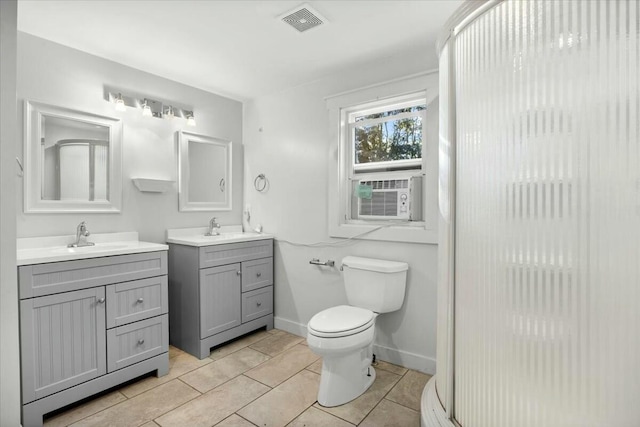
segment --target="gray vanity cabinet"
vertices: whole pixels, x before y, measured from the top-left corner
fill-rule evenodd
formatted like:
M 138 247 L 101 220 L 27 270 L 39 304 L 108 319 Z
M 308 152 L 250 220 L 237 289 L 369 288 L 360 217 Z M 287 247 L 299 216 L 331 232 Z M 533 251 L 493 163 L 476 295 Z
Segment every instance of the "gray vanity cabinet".
M 169 291 L 170 343 L 175 346 L 201 359 L 210 355 L 210 348 L 262 327 L 273 328 L 273 239 L 264 239 L 255 241 L 212 245 L 202 247 L 178 244 L 169 244 Z
M 78 260 L 18 266 L 20 292 L 20 322 L 23 422 L 24 427 L 42 426 L 42 415 L 152 371 L 156 371 L 159 377 L 168 373 L 168 301 L 167 250 L 161 251 Z

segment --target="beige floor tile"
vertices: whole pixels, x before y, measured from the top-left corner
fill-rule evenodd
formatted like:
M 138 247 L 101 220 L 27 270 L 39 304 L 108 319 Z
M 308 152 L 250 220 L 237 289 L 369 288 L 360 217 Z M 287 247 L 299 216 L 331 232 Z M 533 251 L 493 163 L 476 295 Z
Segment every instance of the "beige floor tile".
M 182 350 L 176 347 L 170 345 L 169 348 L 169 358 L 173 358 L 181 354 L 182 354 L 186 353 Z
M 383 399 L 364 420 L 360 425 L 362 427 L 396 427 L 400 426 L 405 427 L 420 427 L 420 416 L 418 412 L 398 404 L 385 399 Z
M 183 375 L 180 379 L 202 393 L 206 392 L 264 362 L 269 360 L 269 356 L 247 347 L 246 347 L 223 358 Z
M 115 391 L 96 398 L 76 407 L 70 409 L 46 420 L 44 424 L 45 427 L 59 427 L 66 426 L 83 419 L 98 412 L 108 408 L 125 400 L 126 400 L 126 397 L 118 391 Z
M 87 426 L 138 426 L 148 421 L 150 421 L 200 395 L 199 393 L 181 381 L 176 379 L 118 404 L 73 424 L 74 427 Z
M 195 427 L 209 427 L 221 421 L 236 411 L 270 390 L 270 388 L 242 375 L 196 398 L 154 420 L 162 427 L 169 427 L 173 426 L 180 427 L 184 426 Z
M 283 333 L 284 331 L 274 328 L 272 329 L 267 331 L 268 333 L 276 335 L 277 334 Z
M 245 373 L 245 375 L 271 387 L 274 387 L 291 377 L 319 358 L 319 356 L 315 355 L 308 347 L 298 344 L 293 347 Z
M 383 370 L 376 370 L 377 377 L 373 385 L 362 395 L 352 401 L 340 406 L 328 408 L 323 407 L 316 403 L 316 407 L 350 422 L 354 424 L 359 424 L 365 417 L 382 399 L 401 378 L 399 375 Z
M 246 336 L 242 338 L 219 347 L 212 351 L 209 356 L 212 360 L 217 360 L 222 358 L 230 354 L 248 346 L 264 339 L 272 335 L 264 331 L 260 331 L 253 334 Z
M 235 414 L 232 415 L 216 425 L 216 427 L 254 427 L 254 424 Z
M 173 358 L 170 352 L 169 367 L 169 373 L 162 377 L 150 376 L 119 389 L 126 397 L 131 398 L 157 386 L 168 382 L 178 377 L 205 365 L 212 363 L 212 359 L 206 358 L 201 360 L 176 348 Z
M 404 375 L 408 370 L 408 369 L 401 366 L 389 363 L 384 361 L 378 360 L 375 365 L 376 370 L 377 369 L 381 369 L 400 375 Z
M 307 370 L 302 371 L 259 398 L 239 411 L 238 414 L 244 418 L 259 426 L 264 427 L 284 426 L 299 415 L 316 401 L 320 377 L 316 374 Z
M 352 424 L 316 408 L 310 407 L 286 427 L 352 427 Z
M 253 349 L 269 355 L 270 356 L 274 356 L 294 346 L 304 340 L 304 339 L 295 335 L 285 332 L 280 332 L 282 333 L 275 334 L 249 346 Z
M 424 387 L 431 376 L 426 374 L 411 370 L 409 370 L 395 386 L 386 397 L 386 398 L 409 408 L 419 411 L 420 409 L 420 401 Z
M 154 423 L 156 422 L 151 421 L 147 423 L 146 423 L 139 427 L 158 427 L 158 424 Z
M 320 358 L 306 368 L 307 369 L 320 375 L 322 370 L 322 358 Z

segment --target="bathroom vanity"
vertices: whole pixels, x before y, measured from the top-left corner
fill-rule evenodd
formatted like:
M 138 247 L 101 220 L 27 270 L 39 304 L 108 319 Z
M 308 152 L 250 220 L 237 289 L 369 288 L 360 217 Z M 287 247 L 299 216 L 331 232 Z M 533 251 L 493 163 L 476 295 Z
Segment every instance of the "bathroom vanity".
M 20 302 L 23 426 L 42 426 L 42 416 L 47 413 L 152 371 L 161 376 L 168 373 L 168 310 L 167 245 L 139 242 L 137 233 L 110 233 L 110 235 L 96 235 L 96 246 L 66 248 L 67 237 L 18 239 L 18 274 Z
M 218 236 L 205 236 L 206 228 L 174 230 L 167 230 L 167 241 L 169 248 L 169 293 L 170 343 L 175 346 L 201 359 L 210 355 L 210 348 L 262 327 L 273 329 L 273 239 L 270 235 L 255 233 L 244 233 L 223 227 L 223 232 Z

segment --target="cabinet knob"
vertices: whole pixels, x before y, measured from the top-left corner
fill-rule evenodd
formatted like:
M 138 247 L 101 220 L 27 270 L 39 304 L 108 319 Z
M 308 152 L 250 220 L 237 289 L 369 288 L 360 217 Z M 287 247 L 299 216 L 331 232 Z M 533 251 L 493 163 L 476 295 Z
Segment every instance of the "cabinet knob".
M 137 303 L 143 303 L 144 301 L 142 297 L 141 297 L 137 299 Z
M 144 344 L 145 340 L 142 338 L 141 337 L 138 341 L 138 345 L 140 345 Z
M 261 272 L 257 272 L 256 275 L 257 277 L 261 277 Z
M 100 298 L 96 301 L 100 304 L 103 304 L 105 302 L 105 298 L 103 296 L 102 298 Z
M 257 304 L 257 307 L 260 307 L 262 303 L 260 302 L 255 303 Z
M 242 273 L 241 272 L 241 271 L 238 271 L 236 272 L 239 277 Z

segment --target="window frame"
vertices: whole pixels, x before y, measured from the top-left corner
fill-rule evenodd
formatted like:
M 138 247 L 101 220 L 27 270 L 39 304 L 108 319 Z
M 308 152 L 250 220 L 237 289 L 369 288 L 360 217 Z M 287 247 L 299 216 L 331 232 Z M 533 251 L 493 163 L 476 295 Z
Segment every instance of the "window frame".
M 438 94 L 438 72 L 429 72 L 333 96 L 326 99 L 330 122 L 330 139 L 329 186 L 330 191 L 328 211 L 329 233 L 330 237 L 356 238 L 368 240 L 377 240 L 420 243 L 437 243 L 437 188 L 438 166 L 437 108 L 432 105 Z M 351 199 L 351 179 L 355 176 L 361 177 L 387 173 L 396 175 L 402 171 L 363 171 L 357 174 L 352 169 L 354 152 L 353 140 L 350 136 L 349 114 L 371 111 L 391 110 L 394 105 L 420 99 L 424 100 L 427 106 L 423 120 L 423 132 L 421 170 L 403 171 L 412 174 L 420 173 L 423 177 L 423 221 L 377 220 L 350 219 Z

